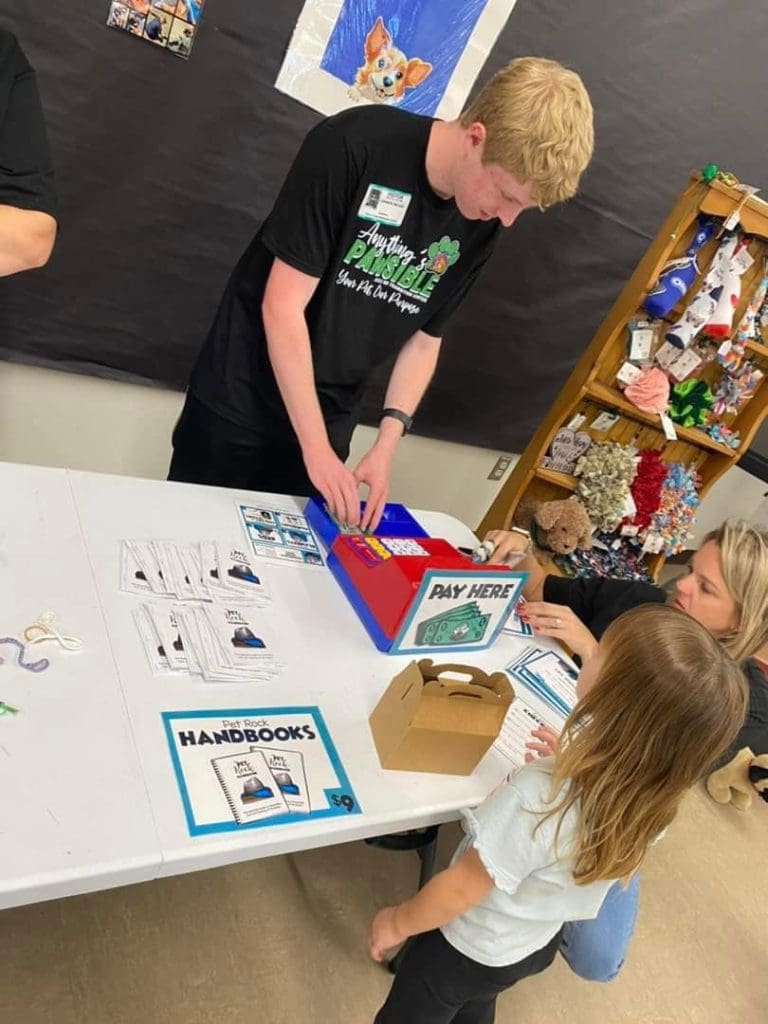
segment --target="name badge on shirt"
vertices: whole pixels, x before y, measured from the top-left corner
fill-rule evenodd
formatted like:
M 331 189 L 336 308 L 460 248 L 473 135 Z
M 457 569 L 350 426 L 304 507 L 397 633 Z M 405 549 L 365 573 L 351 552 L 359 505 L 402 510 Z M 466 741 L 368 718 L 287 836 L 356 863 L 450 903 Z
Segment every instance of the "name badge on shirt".
M 409 193 L 377 184 L 371 183 L 368 188 L 358 211 L 359 218 L 391 226 L 401 226 L 412 197 Z

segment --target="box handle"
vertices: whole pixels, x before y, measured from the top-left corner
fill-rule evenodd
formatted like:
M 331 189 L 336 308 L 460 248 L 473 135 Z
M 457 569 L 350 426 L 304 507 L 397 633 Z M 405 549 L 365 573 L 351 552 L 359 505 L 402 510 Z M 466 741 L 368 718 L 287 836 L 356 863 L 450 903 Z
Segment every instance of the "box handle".
M 478 667 L 455 663 L 446 663 L 434 665 L 431 659 L 421 659 L 417 664 L 425 681 L 437 680 L 445 673 L 451 672 L 468 677 L 469 683 L 485 686 L 491 685 L 490 678 L 486 672 Z
M 423 659 L 417 663 L 425 683 L 424 693 L 445 696 L 466 696 L 487 701 L 497 698 L 511 702 L 514 698 L 514 691 L 506 674 L 502 672 L 495 672 L 490 675 L 478 667 L 452 663 L 433 665 L 430 659 Z M 469 677 L 470 682 L 464 683 L 442 679 L 441 676 L 447 672 L 457 673 Z

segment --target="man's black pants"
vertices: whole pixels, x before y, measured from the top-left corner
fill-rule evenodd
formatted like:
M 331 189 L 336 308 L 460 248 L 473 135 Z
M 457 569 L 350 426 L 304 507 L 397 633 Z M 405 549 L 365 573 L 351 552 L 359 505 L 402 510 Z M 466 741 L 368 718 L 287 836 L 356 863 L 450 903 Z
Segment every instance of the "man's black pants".
M 189 393 L 172 436 L 173 454 L 168 475 L 169 480 L 241 489 L 302 496 L 315 496 L 317 492 L 306 471 L 298 441 L 289 426 L 261 433 L 239 426 L 216 414 Z M 349 452 L 349 436 L 331 442 L 338 456 L 345 462 Z

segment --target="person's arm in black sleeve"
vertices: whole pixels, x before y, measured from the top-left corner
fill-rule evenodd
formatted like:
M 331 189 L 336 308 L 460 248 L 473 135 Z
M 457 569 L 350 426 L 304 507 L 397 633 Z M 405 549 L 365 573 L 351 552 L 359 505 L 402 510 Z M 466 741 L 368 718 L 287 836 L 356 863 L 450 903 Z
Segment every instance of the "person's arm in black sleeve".
M 768 754 L 768 678 L 755 661 L 751 660 L 744 665 L 744 672 L 749 685 L 749 703 L 746 718 L 737 736 L 729 748 L 718 760 L 714 767 L 719 767 L 727 763 L 744 747 L 749 747 L 755 755 Z
M 35 74 L 12 35 L 0 31 L 0 277 L 46 264 L 52 250 L 56 234 L 56 209 L 53 174 L 44 121 L 36 84 Z
M 567 578 L 554 575 L 546 575 L 543 582 L 542 600 L 546 602 L 565 606 L 571 609 L 580 620 L 588 626 L 594 617 L 596 595 L 598 594 L 602 580 L 598 578 Z
M 262 302 L 262 315 L 268 352 L 280 393 L 297 437 L 309 478 L 325 499 L 334 517 L 354 527 L 360 520 L 357 480 L 332 449 L 316 391 L 311 346 L 305 310 L 341 238 L 355 184 L 354 170 L 346 139 L 333 118 L 320 124 L 308 134 L 290 170 L 274 208 L 264 226 L 261 240 L 275 257 Z

